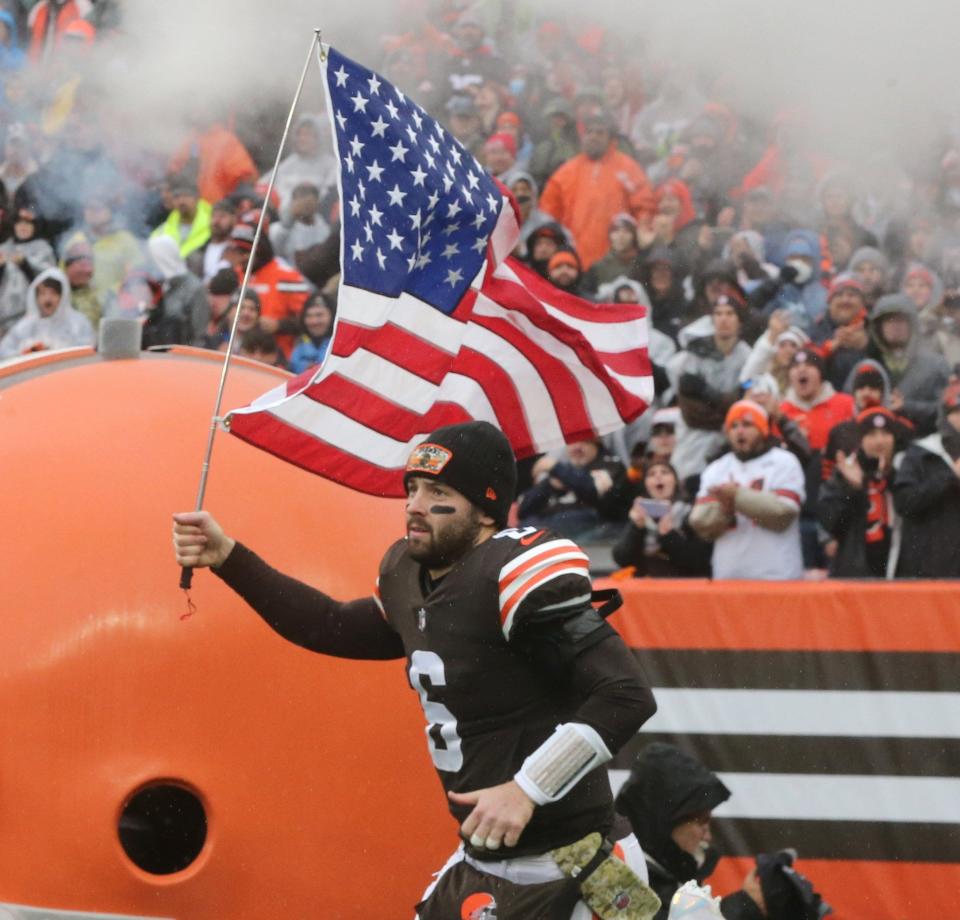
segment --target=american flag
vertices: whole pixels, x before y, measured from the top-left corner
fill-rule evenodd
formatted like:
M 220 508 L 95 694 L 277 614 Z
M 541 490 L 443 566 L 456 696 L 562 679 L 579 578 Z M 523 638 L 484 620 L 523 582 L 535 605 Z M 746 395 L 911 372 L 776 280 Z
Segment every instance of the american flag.
M 341 278 L 334 336 L 325 362 L 227 415 L 226 424 L 233 434 L 288 461 L 359 490 L 382 495 L 402 495 L 402 472 L 411 448 L 438 426 L 473 419 L 487 420 L 502 428 L 519 458 L 618 429 L 644 411 L 653 395 L 645 310 L 639 305 L 594 305 L 559 291 L 509 256 L 519 234 L 515 207 L 504 187 L 486 173 L 474 157 L 421 108 L 383 78 L 327 47 L 321 66 L 338 157 L 341 210 Z

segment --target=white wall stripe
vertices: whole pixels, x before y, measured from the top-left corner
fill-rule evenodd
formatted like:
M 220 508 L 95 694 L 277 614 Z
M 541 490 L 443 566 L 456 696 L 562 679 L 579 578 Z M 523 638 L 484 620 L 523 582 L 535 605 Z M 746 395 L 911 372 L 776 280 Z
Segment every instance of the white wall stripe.
M 939 737 L 960 738 L 960 693 L 866 691 L 704 690 L 654 688 L 659 712 L 644 726 L 648 731 L 693 734 L 741 734 L 866 737 Z
M 800 774 L 718 773 L 731 792 L 731 798 L 713 811 L 719 817 L 754 819 L 960 823 L 960 779 L 919 777 L 816 775 Z M 616 794 L 628 776 L 627 770 L 609 770 L 611 786 Z

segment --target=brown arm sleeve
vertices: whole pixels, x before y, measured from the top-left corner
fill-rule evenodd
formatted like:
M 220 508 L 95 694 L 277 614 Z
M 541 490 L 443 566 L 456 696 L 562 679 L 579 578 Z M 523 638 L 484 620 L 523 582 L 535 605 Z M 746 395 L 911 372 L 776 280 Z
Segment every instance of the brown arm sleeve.
M 272 629 L 289 641 L 309 650 L 338 657 L 357 659 L 393 659 L 405 657 L 405 652 L 400 637 L 387 623 L 373 597 L 344 602 L 337 601 L 320 591 L 279 572 L 238 542 L 221 567 L 211 570 L 247 602 Z
M 613 634 L 580 653 L 574 663 L 572 676 L 576 690 L 586 698 L 571 720 L 589 725 L 597 731 L 610 751 L 614 753 L 622 747 L 656 711 L 657 706 L 647 678 L 639 662 L 618 634 Z

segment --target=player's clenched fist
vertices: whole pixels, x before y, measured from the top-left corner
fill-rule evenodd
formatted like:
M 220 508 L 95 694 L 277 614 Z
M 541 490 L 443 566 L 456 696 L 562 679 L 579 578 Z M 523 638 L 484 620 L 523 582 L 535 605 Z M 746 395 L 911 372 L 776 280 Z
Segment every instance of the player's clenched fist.
M 217 521 L 207 511 L 177 513 L 173 515 L 173 542 L 176 560 L 180 566 L 194 568 L 211 566 L 216 567 L 223 563 L 234 547 L 235 541 L 224 533 Z

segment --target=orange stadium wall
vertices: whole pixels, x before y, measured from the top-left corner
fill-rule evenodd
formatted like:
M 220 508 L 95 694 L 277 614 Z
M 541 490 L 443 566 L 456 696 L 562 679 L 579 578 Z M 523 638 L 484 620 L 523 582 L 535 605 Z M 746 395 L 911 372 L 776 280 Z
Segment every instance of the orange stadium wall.
M 181 348 L 128 361 L 103 361 L 87 348 L 0 365 L 0 559 L 0 903 L 62 911 L 187 920 L 313 917 L 407 920 L 424 886 L 455 845 L 456 834 L 424 745 L 422 715 L 400 662 L 345 662 L 314 655 L 284 642 L 209 572 L 195 574 L 190 617 L 171 556 L 170 513 L 193 507 L 220 369 L 221 356 Z M 836 680 L 836 664 L 856 670 L 859 687 L 870 689 L 872 659 L 886 661 L 901 691 L 956 697 L 956 658 L 946 687 L 936 685 L 960 647 L 960 614 L 952 586 L 756 586 L 691 583 L 621 583 L 628 604 L 614 621 L 657 679 L 661 709 L 649 734 L 693 745 L 716 769 L 749 768 L 702 726 L 681 738 L 671 720 L 689 718 L 679 691 L 685 684 L 710 691 L 698 705 L 727 689 L 730 653 L 759 702 L 783 665 L 807 693 L 816 687 L 815 659 L 829 659 L 825 679 Z M 382 551 L 401 531 L 400 504 L 356 494 L 310 476 L 226 435 L 218 435 L 205 505 L 234 533 L 280 568 L 343 597 L 368 593 Z M 958 865 L 941 860 L 880 860 L 867 842 L 860 855 L 849 842 L 844 860 L 802 851 L 800 863 L 836 907 L 839 920 L 916 920 L 957 915 Z M 156 783 L 189 792 L 205 809 L 208 833 L 198 855 L 184 869 L 162 875 L 138 869 L 119 842 L 118 828 L 129 802 Z M 755 819 L 719 812 L 717 824 L 728 858 L 714 876 L 720 892 L 738 886 L 748 844 L 789 845 L 792 840 L 757 836 Z M 228 379 L 224 407 L 243 405 L 278 383 L 275 371 L 240 360 Z M 911 678 L 905 665 L 924 661 L 929 657 L 928 678 Z M 939 763 L 929 729 L 917 741 Z M 956 714 L 941 738 L 945 745 L 959 735 Z M 613 775 L 627 767 L 634 747 L 615 762 Z M 751 807 L 750 795 L 739 790 L 733 798 Z M 696 679 L 698 655 L 709 665 Z
M 775 583 L 635 580 L 614 582 L 626 599 L 613 622 L 646 667 L 661 708 L 638 739 L 611 764 L 615 788 L 641 747 L 653 738 L 677 744 L 718 772 L 735 794 L 716 811 L 715 842 L 727 855 L 710 880 L 719 894 L 738 889 L 751 864 L 748 854 L 795 846 L 799 852 L 798 869 L 808 875 L 832 906 L 838 920 L 917 920 L 958 915 L 960 884 L 960 591 L 956 583 Z

